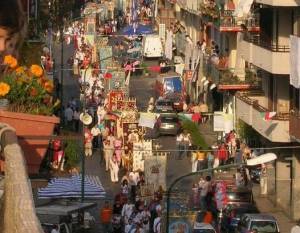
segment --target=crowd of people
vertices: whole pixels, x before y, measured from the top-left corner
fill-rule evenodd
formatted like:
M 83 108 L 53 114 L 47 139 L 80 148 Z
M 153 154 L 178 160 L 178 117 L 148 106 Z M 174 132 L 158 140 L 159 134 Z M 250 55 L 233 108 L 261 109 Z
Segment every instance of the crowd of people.
M 115 196 L 113 205 L 111 206 L 107 200 L 104 205 L 104 206 L 100 211 L 100 220 L 103 227 L 104 233 L 109 233 L 107 232 L 116 233 L 162 233 L 161 224 L 161 220 L 162 208 L 161 203 L 163 195 L 163 191 L 161 187 L 155 193 L 153 199 L 148 201 L 141 198 L 140 193 L 140 189 L 143 182 L 143 174 L 131 172 L 123 177 L 119 193 Z

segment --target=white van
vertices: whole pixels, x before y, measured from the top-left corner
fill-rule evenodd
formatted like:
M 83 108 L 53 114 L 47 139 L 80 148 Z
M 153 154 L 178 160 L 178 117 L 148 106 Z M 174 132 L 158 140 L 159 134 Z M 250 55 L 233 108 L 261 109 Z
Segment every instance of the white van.
M 142 49 L 142 53 L 143 57 L 148 58 L 152 58 L 161 57 L 165 54 L 164 53 L 162 42 L 159 36 L 160 35 L 148 35 L 143 37 Z

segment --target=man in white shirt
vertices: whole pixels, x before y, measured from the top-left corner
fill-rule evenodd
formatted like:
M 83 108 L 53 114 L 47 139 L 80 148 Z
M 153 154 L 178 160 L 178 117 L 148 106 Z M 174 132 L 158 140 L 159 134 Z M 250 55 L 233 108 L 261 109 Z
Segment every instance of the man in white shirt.
M 51 231 L 51 233 L 59 233 L 59 230 L 57 225 L 55 225 Z
M 65 110 L 64 114 L 65 118 L 65 122 L 68 128 L 71 129 L 72 127 L 73 115 L 73 111 L 69 104 L 68 104 L 66 109 Z
M 157 214 L 157 217 L 154 219 L 153 230 L 154 233 L 161 233 L 161 214 L 160 210 Z
M 300 223 L 300 220 L 293 228 L 292 226 L 291 233 L 300 233 L 300 225 L 299 227 Z

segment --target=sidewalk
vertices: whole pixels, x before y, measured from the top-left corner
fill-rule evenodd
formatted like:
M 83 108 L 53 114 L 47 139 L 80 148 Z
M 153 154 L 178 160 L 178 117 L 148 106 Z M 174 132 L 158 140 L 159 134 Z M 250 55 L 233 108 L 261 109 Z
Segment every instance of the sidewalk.
M 295 222 L 290 219 L 280 208 L 275 206 L 268 197 L 262 197 L 260 194 L 260 189 L 259 185 L 254 185 L 253 189 L 254 200 L 255 202 L 257 207 L 261 213 L 264 213 L 269 214 L 273 216 L 277 219 L 279 225 L 280 233 L 290 233 L 291 229 L 295 224 Z M 199 125 L 200 131 L 208 145 L 211 145 L 217 141 L 217 135 L 213 130 L 212 126 L 212 122 L 207 122 L 207 123 Z
M 259 185 L 255 185 L 252 190 L 253 190 L 254 199 L 257 207 L 258 208 L 260 212 L 269 214 L 273 216 L 277 219 L 279 225 L 280 233 L 290 233 L 291 229 L 295 224 L 296 223 L 289 218 L 288 218 L 286 214 L 279 208 L 274 205 L 268 198 L 269 197 L 264 197 L 260 196 L 260 189 Z

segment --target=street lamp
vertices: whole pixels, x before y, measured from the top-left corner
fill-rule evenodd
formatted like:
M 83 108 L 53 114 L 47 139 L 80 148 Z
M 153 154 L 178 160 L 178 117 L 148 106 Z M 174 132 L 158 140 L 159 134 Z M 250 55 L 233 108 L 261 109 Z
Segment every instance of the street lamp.
M 166 206 L 167 204 L 166 217 L 166 232 L 169 233 L 169 227 L 170 223 L 169 219 L 170 209 L 170 197 L 173 187 L 181 180 L 188 177 L 200 174 L 202 174 L 205 172 L 211 172 L 215 170 L 226 169 L 231 168 L 235 168 L 240 166 L 244 164 L 232 164 L 228 165 L 220 166 L 216 168 L 212 168 L 200 170 L 199 171 L 186 174 L 174 180 L 170 185 L 170 186 L 167 191 L 166 195 L 167 199 L 166 202 L 167 200 Z

